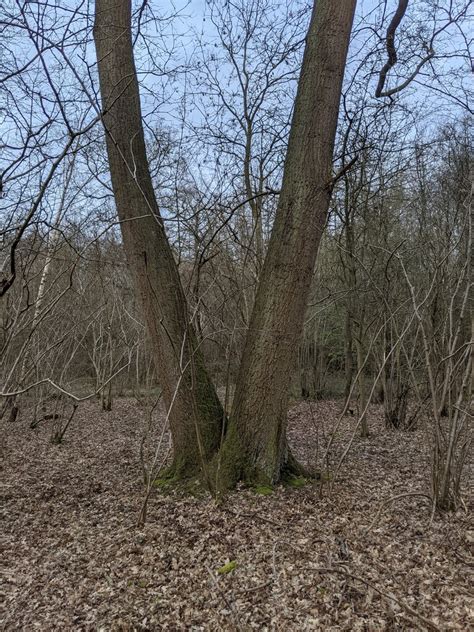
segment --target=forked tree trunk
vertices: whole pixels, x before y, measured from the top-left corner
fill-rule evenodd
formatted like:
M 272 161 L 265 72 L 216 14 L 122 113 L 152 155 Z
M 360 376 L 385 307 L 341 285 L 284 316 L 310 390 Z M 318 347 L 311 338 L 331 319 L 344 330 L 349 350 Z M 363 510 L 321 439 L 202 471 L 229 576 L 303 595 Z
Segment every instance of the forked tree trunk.
M 233 486 L 240 479 L 252 482 L 276 483 L 286 470 L 299 471 L 289 452 L 286 440 L 286 420 L 290 385 L 318 248 L 326 220 L 330 196 L 332 159 L 342 81 L 356 0 L 317 0 L 309 29 L 290 136 L 281 196 L 267 256 L 263 268 L 243 355 L 231 419 L 218 461 L 221 487 Z M 127 257 L 141 295 L 147 325 L 151 336 L 159 379 L 170 415 L 176 463 L 181 473 L 194 471 L 216 451 L 221 435 L 222 410 L 205 368 L 188 315 L 185 298 L 174 259 L 165 234 L 153 190 L 146 154 L 137 81 L 132 49 L 130 0 L 97 0 L 94 36 L 96 44 L 110 171 Z
M 144 316 L 151 340 L 157 373 L 169 417 L 174 449 L 174 469 L 178 475 L 194 474 L 199 471 L 203 462 L 211 458 L 219 446 L 223 412 L 215 390 L 209 378 L 190 318 L 177 267 L 163 225 L 154 192 L 146 152 L 137 77 L 133 56 L 131 25 L 131 0 L 97 0 L 94 31 L 108 157 L 112 183 L 126 254 L 141 300 Z
M 305 311 L 321 236 L 325 226 L 329 204 L 333 152 L 342 82 L 356 0 L 317 0 L 313 10 L 298 88 L 284 171 L 282 190 L 267 254 L 262 272 L 244 349 L 228 431 L 219 459 L 222 487 L 232 486 L 238 479 L 269 484 L 277 482 L 287 470 L 298 471 L 298 467 L 288 450 L 286 438 L 286 424 L 290 385 L 302 332 Z

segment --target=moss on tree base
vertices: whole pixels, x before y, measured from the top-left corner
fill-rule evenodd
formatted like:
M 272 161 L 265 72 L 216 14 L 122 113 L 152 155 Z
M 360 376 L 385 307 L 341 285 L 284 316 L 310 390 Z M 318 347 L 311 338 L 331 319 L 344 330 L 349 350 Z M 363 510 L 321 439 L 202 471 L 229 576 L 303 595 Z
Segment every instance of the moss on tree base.
M 209 494 L 217 498 L 236 488 L 240 483 L 260 494 L 267 495 L 273 492 L 275 486 L 281 484 L 296 488 L 303 486 L 312 479 L 317 478 L 299 463 L 286 445 L 282 451 L 276 445 L 268 444 L 259 450 L 245 444 L 235 430 L 230 429 L 221 448 L 208 463 L 198 463 L 194 460 L 176 456 L 172 464 L 161 471 L 152 485 L 163 494 L 178 493 L 196 496 L 202 496 Z

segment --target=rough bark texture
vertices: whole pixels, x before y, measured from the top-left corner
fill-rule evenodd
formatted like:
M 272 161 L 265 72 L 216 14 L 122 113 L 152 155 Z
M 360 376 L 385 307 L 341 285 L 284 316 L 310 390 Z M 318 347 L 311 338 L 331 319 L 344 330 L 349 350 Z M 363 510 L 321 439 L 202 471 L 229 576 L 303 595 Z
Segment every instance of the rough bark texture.
M 288 450 L 286 440 L 286 423 L 290 384 L 303 327 L 304 316 L 319 244 L 326 220 L 329 203 L 333 151 L 343 75 L 356 0 L 318 0 L 315 4 L 309 28 L 290 135 L 281 195 L 267 255 L 264 264 L 243 355 L 228 432 L 220 457 L 221 486 L 230 486 L 238 479 L 270 484 L 279 481 L 286 471 L 299 471 L 298 467 Z
M 158 376 L 169 415 L 174 448 L 174 471 L 179 475 L 195 474 L 214 453 L 220 443 L 223 412 L 214 388 L 208 376 L 189 315 L 177 267 L 164 228 L 154 193 L 146 152 L 137 78 L 133 55 L 131 32 L 131 0 L 97 0 L 94 33 L 97 54 L 104 123 L 111 179 L 127 257 L 143 307 L 144 317 L 150 334 Z

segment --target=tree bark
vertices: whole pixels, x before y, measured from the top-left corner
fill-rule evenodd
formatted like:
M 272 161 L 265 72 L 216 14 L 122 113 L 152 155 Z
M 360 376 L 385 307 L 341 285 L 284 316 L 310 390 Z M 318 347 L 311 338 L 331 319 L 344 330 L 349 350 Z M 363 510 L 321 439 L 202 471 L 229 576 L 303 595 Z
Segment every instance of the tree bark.
M 346 408 L 351 391 L 353 380 L 354 367 L 353 364 L 353 346 L 352 323 L 349 308 L 346 308 L 345 321 L 345 330 L 344 353 L 344 363 L 345 377 L 344 394 L 345 406 Z
M 244 349 L 228 431 L 219 459 L 222 487 L 232 486 L 238 479 L 269 484 L 277 482 L 287 472 L 300 470 L 287 448 L 286 424 L 290 384 L 302 331 L 305 311 L 321 236 L 325 226 L 330 199 L 333 152 L 342 82 L 356 0 L 317 0 L 314 5 L 297 93 L 283 178 L 282 190 L 270 241 L 262 272 Z
M 137 77 L 133 54 L 131 27 L 131 0 L 96 0 L 94 35 L 97 57 L 108 158 L 114 195 L 127 257 L 143 307 L 144 318 L 150 335 L 157 372 L 168 414 L 173 441 L 174 455 L 173 472 L 180 476 L 193 475 L 201 469 L 203 463 L 210 459 L 219 446 L 223 416 L 222 407 L 206 370 L 187 305 L 176 263 L 166 235 L 155 196 L 147 158 Z

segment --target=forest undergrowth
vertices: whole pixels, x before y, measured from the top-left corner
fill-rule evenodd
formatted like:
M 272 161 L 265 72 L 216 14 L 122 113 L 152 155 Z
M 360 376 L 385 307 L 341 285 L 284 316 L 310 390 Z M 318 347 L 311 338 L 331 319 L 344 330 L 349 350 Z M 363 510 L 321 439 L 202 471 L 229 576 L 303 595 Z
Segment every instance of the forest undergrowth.
M 367 440 L 356 437 L 344 463 L 335 476 L 334 467 L 353 433 L 355 421 L 352 415 L 346 416 L 334 441 L 334 448 L 319 481 L 271 490 L 240 489 L 217 504 L 211 497 L 197 497 L 154 491 L 149 501 L 146 525 L 137 527 L 144 491 L 140 450 L 148 423 L 145 408 L 131 399 L 120 399 L 111 412 L 101 412 L 92 401 L 80 407 L 61 445 L 51 444 L 51 429 L 47 420 L 31 431 L 26 413 L 15 425 L 2 422 L 3 559 L 5 567 L 2 629 L 7 630 L 320 630 L 469 630 L 474 624 L 472 580 L 474 532 L 472 517 L 472 466 L 465 469 L 464 506 L 455 513 L 432 517 L 428 498 L 429 460 L 425 427 L 411 432 L 393 432 L 384 428 L 382 409 L 372 405 L 368 418 L 371 434 Z M 310 467 L 320 460 L 342 406 L 340 400 L 296 403 L 289 413 L 289 440 L 295 455 Z M 148 444 L 153 449 L 157 428 L 152 427 Z

